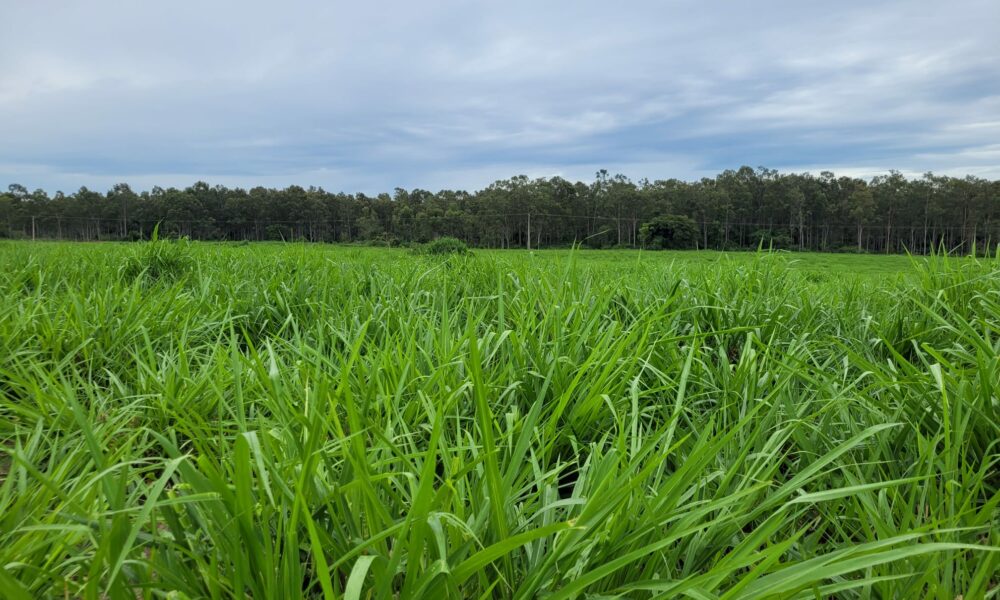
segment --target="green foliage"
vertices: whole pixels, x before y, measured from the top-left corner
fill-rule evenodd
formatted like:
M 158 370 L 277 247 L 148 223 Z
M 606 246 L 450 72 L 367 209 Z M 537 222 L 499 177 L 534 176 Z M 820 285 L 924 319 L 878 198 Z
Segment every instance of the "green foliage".
M 464 255 L 469 253 L 468 246 L 462 241 L 453 237 L 440 237 L 417 248 L 418 254 L 433 255 Z
M 791 236 L 784 232 L 774 232 L 771 230 L 766 229 L 764 230 L 758 230 L 753 233 L 753 237 L 759 241 L 759 245 L 764 248 L 783 249 L 787 249 L 792 248 L 794 244 Z
M 478 252 L 474 259 L 439 263 L 393 249 L 274 244 L 240 246 L 156 241 L 136 245 L 0 242 L 0 596 L 15 598 L 519 598 L 922 598 L 995 598 L 1000 554 L 1000 453 L 1000 271 L 996 260 L 801 254 L 601 251 Z M 161 276 L 154 288 L 116 272 L 137 253 L 180 248 L 199 266 L 180 281 Z
M 894 172 L 867 180 L 824 173 L 786 173 L 745 166 L 691 182 L 669 179 L 634 181 L 600 170 L 591 182 L 572 182 L 559 177 L 530 179 L 524 175 L 499 180 L 478 191 L 396 189 L 394 194 L 346 194 L 292 185 L 282 189 L 254 188 L 250 191 L 198 182 L 185 188 L 158 188 L 138 194 L 122 183 L 103 194 L 82 187 L 74 194 L 49 198 L 45 192 L 14 185 L 0 195 L 0 237 L 19 239 L 117 240 L 146 239 L 156 223 L 163 223 L 162 232 L 198 240 L 304 241 L 410 246 L 445 236 L 462 239 L 472 247 L 511 248 L 639 248 L 642 244 L 640 225 L 665 217 L 686 217 L 697 225 L 693 236 L 686 220 L 680 225 L 685 242 L 659 236 L 667 247 L 755 250 L 761 246 L 816 251 L 852 246 L 859 252 L 928 254 L 939 246 L 964 254 L 996 243 L 1000 236 L 1000 182 L 973 177 L 957 178 L 926 174 L 917 180 Z M 661 247 L 658 238 L 645 247 Z
M 182 277 L 192 270 L 195 264 L 190 247 L 190 243 L 187 239 L 173 240 L 160 240 L 157 226 L 153 231 L 151 241 L 143 242 L 134 247 L 121 264 L 119 271 L 124 280 L 134 280 L 143 278 L 150 281 L 172 281 Z
M 665 215 L 651 220 L 643 224 L 640 229 L 640 238 L 647 249 L 678 249 L 693 248 L 698 238 L 698 226 L 691 218 L 681 215 Z

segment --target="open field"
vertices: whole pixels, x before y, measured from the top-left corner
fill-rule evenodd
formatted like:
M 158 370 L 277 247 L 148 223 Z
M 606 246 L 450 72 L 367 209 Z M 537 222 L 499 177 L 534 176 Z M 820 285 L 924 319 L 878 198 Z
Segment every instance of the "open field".
M 995 260 L 836 255 L 609 251 L 476 251 L 469 257 L 430 258 L 400 250 L 304 245 L 6 243 L 0 249 L 0 590 L 11 598 L 367 598 L 931 598 L 944 600 L 1000 597 L 1000 270 Z

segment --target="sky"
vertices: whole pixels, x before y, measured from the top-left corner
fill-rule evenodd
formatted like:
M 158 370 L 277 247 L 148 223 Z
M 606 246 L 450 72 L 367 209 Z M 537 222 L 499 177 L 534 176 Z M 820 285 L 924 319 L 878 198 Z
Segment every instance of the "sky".
M 0 183 L 71 192 L 82 186 L 102 190 L 124 181 L 136 189 L 189 185 L 198 180 L 235 187 L 314 185 L 333 191 L 377 193 L 397 187 L 474 190 L 515 174 L 588 180 L 601 168 L 638 179 L 695 179 L 744 165 L 865 177 L 895 169 L 914 177 L 926 172 L 1000 179 L 1000 0 L 810 2 L 801 0 L 710 1 L 377 1 L 212 1 L 0 0 Z

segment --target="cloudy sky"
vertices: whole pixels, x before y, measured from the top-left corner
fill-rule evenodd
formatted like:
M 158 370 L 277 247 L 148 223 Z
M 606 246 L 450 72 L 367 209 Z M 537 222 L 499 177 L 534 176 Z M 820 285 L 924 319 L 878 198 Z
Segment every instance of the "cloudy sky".
M 155 185 L 187 185 L 199 179 L 229 185 L 320 185 L 332 191 L 388 191 L 394 187 L 475 188 L 515 174 L 589 179 L 601 167 L 635 178 L 695 178 L 742 165 L 866 175 L 891 169 L 1000 177 L 1000 4 L 997 0 L 804 2 L 800 0 L 752 1 L 445 1 L 397 2 L 285 1 L 281 2 L 0 0 L 0 185 L 17 182 L 28 187 L 72 191 L 83 185 L 103 189 L 123 180 L 142 190 Z

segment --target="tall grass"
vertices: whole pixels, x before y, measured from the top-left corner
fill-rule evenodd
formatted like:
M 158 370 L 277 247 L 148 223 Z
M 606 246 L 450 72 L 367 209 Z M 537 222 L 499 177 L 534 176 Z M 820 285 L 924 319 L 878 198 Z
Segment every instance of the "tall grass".
M 574 255 L 480 253 L 442 260 L 399 252 L 290 246 L 235 247 L 193 244 L 135 250 L 125 245 L 92 246 L 5 244 L 0 249 L 0 591 L 9 598 L 671 598 L 997 598 L 1000 550 L 1000 275 L 996 261 L 930 259 L 897 277 L 852 277 L 802 271 L 775 254 L 694 266 L 644 255 L 614 263 L 584 264 Z M 151 275 L 153 262 L 165 256 L 173 266 Z

